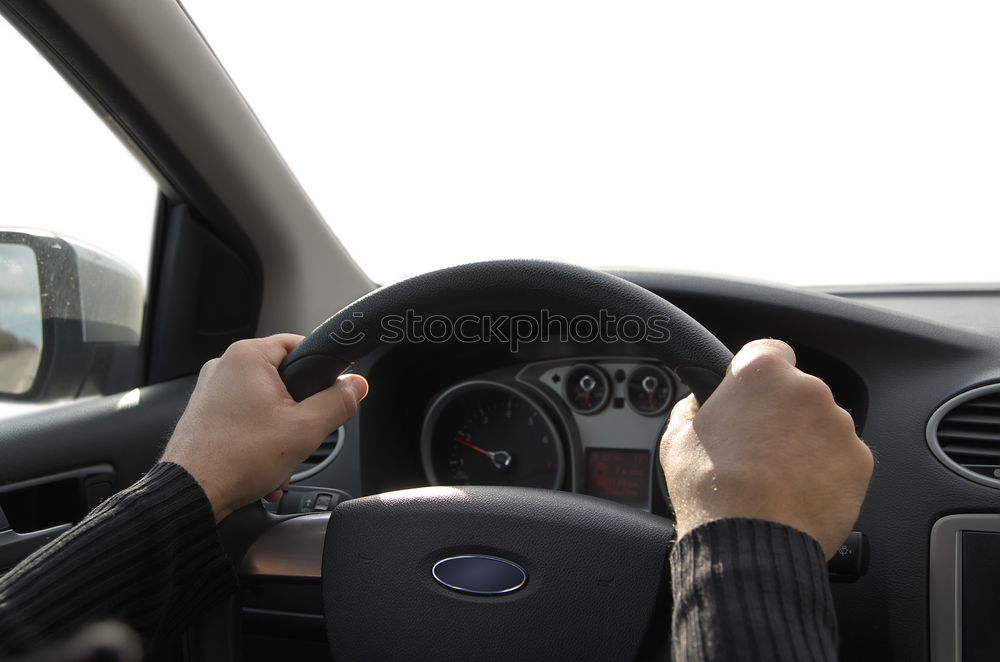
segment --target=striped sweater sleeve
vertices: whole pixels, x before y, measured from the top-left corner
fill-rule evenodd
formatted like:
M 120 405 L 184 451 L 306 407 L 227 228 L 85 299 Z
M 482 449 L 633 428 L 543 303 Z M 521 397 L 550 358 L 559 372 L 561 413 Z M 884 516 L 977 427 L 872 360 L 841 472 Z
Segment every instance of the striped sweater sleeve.
M 219 540 L 211 507 L 200 485 L 181 467 L 172 463 L 159 463 L 135 484 L 105 501 L 69 531 L 28 557 L 0 579 L 0 658 L 29 651 L 70 635 L 88 623 L 100 620 L 122 620 L 139 633 L 148 656 L 173 641 L 193 619 L 237 587 L 236 573 Z
M 672 619 L 672 649 L 675 662 L 786 660 L 834 662 L 837 658 L 837 626 L 825 561 L 821 548 L 813 538 L 795 529 L 773 522 L 749 519 L 722 519 L 699 526 L 680 539 L 671 552 L 672 589 L 674 600 Z

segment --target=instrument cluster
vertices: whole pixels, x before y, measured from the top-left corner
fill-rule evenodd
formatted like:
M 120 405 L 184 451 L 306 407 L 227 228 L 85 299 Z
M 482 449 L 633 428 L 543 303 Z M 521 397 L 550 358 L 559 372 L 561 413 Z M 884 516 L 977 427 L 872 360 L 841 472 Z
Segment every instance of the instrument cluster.
M 657 446 L 671 406 L 688 391 L 673 374 L 655 360 L 594 358 L 590 359 L 544 361 L 496 370 L 450 386 L 433 397 L 425 414 L 421 436 L 421 457 L 428 482 L 435 485 L 496 485 L 568 490 L 593 495 L 649 510 L 658 481 L 655 458 Z

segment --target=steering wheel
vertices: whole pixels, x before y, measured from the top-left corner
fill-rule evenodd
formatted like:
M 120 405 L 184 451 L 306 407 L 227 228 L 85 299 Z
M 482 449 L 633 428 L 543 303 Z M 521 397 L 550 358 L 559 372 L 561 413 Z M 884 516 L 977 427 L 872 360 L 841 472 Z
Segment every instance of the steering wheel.
M 220 525 L 220 534 L 242 573 L 258 577 L 321 580 L 327 633 L 335 659 L 362 660 L 631 660 L 648 658 L 669 638 L 669 575 L 667 559 L 674 532 L 670 520 L 595 497 L 542 489 L 468 486 L 424 488 L 357 498 L 340 503 L 330 514 L 271 516 L 257 503 L 239 511 Z M 345 369 L 385 343 L 384 320 L 412 313 L 452 318 L 475 314 L 561 315 L 571 319 L 660 320 L 656 326 L 669 332 L 640 340 L 648 354 L 664 362 L 703 403 L 720 382 L 732 358 L 730 351 L 700 324 L 659 296 L 615 276 L 563 263 L 512 260 L 468 264 L 428 273 L 375 290 L 330 317 L 288 355 L 278 370 L 291 395 L 298 401 L 331 385 Z M 227 652 L 215 648 L 212 659 L 226 659 Z M 237 640 L 229 617 L 229 643 Z

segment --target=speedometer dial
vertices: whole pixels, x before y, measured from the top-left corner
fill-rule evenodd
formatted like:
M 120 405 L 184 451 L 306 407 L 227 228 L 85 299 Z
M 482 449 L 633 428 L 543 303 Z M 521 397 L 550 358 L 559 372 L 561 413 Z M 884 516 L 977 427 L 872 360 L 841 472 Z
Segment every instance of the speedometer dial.
M 562 484 L 564 473 L 564 453 L 558 433 L 550 418 L 525 394 L 505 384 L 481 381 L 461 384 L 442 393 L 432 404 L 425 419 L 422 435 L 423 464 L 429 480 L 434 484 L 519 486 L 558 489 Z

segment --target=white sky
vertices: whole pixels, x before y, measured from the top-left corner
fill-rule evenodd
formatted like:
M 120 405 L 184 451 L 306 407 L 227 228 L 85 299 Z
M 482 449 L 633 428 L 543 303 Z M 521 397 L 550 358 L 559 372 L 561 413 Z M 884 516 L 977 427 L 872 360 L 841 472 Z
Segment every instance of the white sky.
M 1000 85 L 1000 5 L 993 2 L 655 2 L 523 1 L 335 2 L 328 0 L 186 0 L 189 10 L 334 230 L 373 278 L 384 283 L 426 269 L 477 259 L 516 256 L 550 257 L 587 264 L 721 272 L 800 284 L 1000 280 L 995 258 L 1000 214 Z M 13 30 L 0 20 L 3 102 L 0 106 L 0 181 L 5 225 L 25 225 L 69 233 L 110 251 L 145 273 L 155 190 L 152 183 L 75 95 Z
M 42 229 L 81 239 L 121 258 L 145 278 L 147 274 L 157 189 L 152 179 L 116 139 L 97 116 L 32 47 L 7 22 L 0 17 L 0 102 L 0 198 L 3 202 L 0 226 Z
M 185 0 L 187 7 L 328 220 L 365 269 L 379 282 L 461 261 L 518 255 L 551 257 L 594 265 L 629 265 L 722 272 L 800 284 L 1000 280 L 996 259 L 1000 191 L 1000 4 L 993 2 L 744 2 L 451 1 Z

